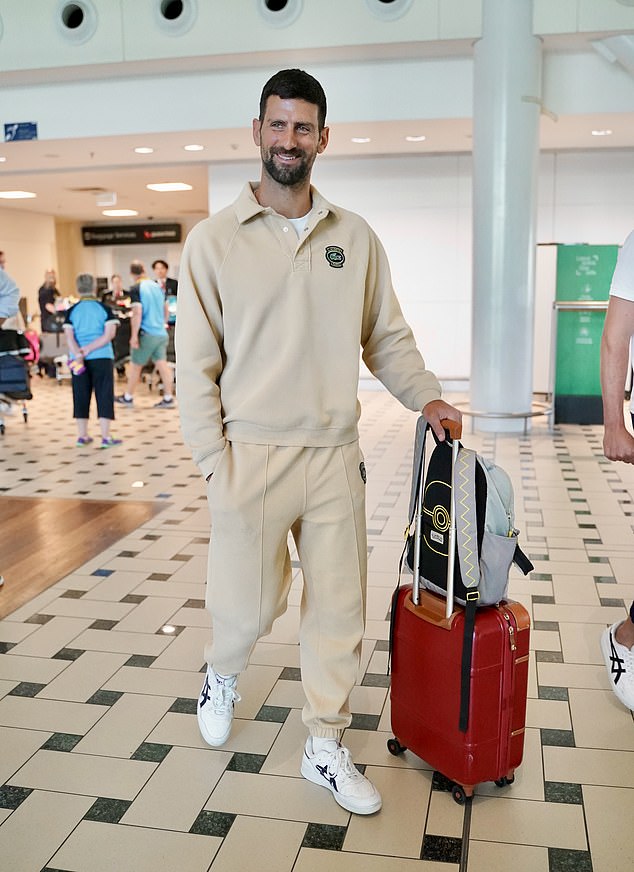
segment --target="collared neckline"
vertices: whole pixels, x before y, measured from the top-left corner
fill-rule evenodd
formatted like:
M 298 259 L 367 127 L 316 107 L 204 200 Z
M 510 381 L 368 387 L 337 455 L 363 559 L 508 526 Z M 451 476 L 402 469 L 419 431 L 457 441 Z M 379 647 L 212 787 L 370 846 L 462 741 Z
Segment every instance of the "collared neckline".
M 239 222 L 244 223 L 261 213 L 278 214 L 270 207 L 264 207 L 258 201 L 254 192 L 258 186 L 258 182 L 247 182 L 234 205 Z M 321 219 L 331 212 L 335 217 L 339 217 L 337 208 L 324 198 L 312 185 L 310 189 L 312 202 L 311 217 Z

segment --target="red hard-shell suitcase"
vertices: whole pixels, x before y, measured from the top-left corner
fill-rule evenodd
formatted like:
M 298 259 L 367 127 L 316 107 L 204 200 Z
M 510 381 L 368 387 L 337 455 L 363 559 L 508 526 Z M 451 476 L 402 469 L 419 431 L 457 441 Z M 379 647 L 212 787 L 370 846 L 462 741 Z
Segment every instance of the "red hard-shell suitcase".
M 408 585 L 399 589 L 393 607 L 391 662 L 391 721 L 394 738 L 387 742 L 390 752 L 397 755 L 408 748 L 453 783 L 451 788 L 454 799 L 462 804 L 480 782 L 493 781 L 500 787 L 512 783 L 515 769 L 521 764 L 523 752 L 528 677 L 530 622 L 528 612 L 521 604 L 510 601 L 477 609 L 473 639 L 468 724 L 465 733 L 459 729 L 461 670 L 464 630 L 464 609 L 458 605 L 454 610 L 437 594 Z M 451 558 L 448 568 L 448 579 L 453 577 L 453 562 Z

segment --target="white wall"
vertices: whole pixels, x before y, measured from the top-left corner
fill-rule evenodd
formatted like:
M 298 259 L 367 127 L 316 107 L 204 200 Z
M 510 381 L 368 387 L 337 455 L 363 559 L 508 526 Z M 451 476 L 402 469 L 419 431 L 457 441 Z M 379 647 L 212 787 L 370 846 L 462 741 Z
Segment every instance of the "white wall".
M 57 267 L 55 220 L 50 216 L 4 209 L 0 209 L 0 250 L 5 252 L 7 260 L 6 269 L 18 285 L 22 296 L 27 298 L 29 314 L 39 314 L 38 290 L 43 282 L 46 269 Z
M 442 379 L 467 378 L 470 372 L 471 334 L 471 157 L 465 155 L 361 159 L 319 159 L 315 165 L 313 182 L 329 200 L 363 215 L 380 236 L 390 260 L 395 288 L 427 363 Z M 541 154 L 536 241 L 569 243 L 620 244 L 634 226 L 634 150 Z M 246 179 L 258 179 L 260 166 L 256 162 L 241 164 L 220 164 L 210 167 L 210 210 L 217 211 L 235 199 Z M 535 358 L 542 361 L 549 356 L 549 327 L 541 314 L 536 335 Z M 549 312 L 548 303 L 543 301 L 539 312 Z

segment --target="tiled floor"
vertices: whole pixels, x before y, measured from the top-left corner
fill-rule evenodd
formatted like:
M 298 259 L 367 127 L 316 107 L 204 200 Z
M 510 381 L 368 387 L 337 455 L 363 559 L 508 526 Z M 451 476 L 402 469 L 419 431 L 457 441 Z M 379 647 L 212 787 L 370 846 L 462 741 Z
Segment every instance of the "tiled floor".
M 448 870 L 538 872 L 630 872 L 634 867 L 634 723 L 610 692 L 597 644 L 603 627 L 621 617 L 634 595 L 634 469 L 607 463 L 601 456 L 601 428 L 566 426 L 551 434 L 538 422 L 530 436 L 465 435 L 466 443 L 502 464 L 513 477 L 521 539 L 536 565 L 531 580 L 513 574 L 511 593 L 530 608 L 534 620 L 525 758 L 512 788 L 480 787 L 467 816 L 424 763 L 409 752 L 396 759 L 385 748 L 391 734 L 386 670 L 388 626 L 386 620 L 406 520 L 414 417 L 383 392 L 363 393 L 362 440 L 368 473 L 369 581 L 368 617 L 362 667 L 352 700 L 354 718 L 344 740 L 384 794 L 384 810 L 368 819 L 348 815 L 323 791 L 298 776 L 303 734 L 297 639 L 300 580 L 298 569 L 288 611 L 256 649 L 251 666 L 241 678 L 235 730 L 224 748 L 211 751 L 200 739 L 194 714 L 209 623 L 203 600 L 209 522 L 203 484 L 180 440 L 176 413 L 150 408 L 156 397 L 142 386 L 134 410 L 120 410 L 114 431 L 126 441 L 119 450 L 75 449 L 69 385 L 36 381 L 26 426 L 19 415 L 8 419 L 0 447 L 1 494 L 160 500 L 163 512 L 0 623 L 0 869 L 15 872 L 79 872 L 167 870 L 178 872 L 399 872 Z M 71 547 L 73 531 L 59 530 Z

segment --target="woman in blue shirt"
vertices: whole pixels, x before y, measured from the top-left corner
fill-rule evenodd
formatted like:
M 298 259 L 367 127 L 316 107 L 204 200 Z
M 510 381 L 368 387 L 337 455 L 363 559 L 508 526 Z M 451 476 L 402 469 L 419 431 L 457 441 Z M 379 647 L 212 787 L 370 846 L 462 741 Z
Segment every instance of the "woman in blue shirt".
M 118 324 L 116 316 L 95 297 L 95 282 L 92 275 L 82 274 L 77 277 L 76 284 L 80 300 L 67 311 L 64 327 L 71 354 L 70 366 L 72 374 L 73 402 L 73 415 L 77 422 L 78 434 L 76 445 L 81 447 L 94 441 L 88 434 L 88 421 L 91 398 L 94 391 L 97 405 L 97 411 L 101 432 L 101 447 L 106 448 L 121 444 L 121 440 L 110 437 L 110 425 L 114 417 L 114 388 L 113 365 L 114 354 L 112 344 Z

